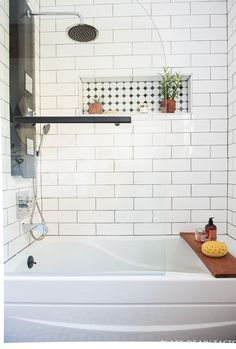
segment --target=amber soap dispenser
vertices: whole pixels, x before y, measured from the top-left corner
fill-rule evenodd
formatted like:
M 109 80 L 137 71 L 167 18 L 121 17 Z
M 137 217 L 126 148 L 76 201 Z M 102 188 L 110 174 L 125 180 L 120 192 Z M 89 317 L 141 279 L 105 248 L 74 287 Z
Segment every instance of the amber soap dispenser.
M 213 218 L 215 217 L 210 217 L 208 223 L 205 227 L 205 231 L 206 239 L 209 240 L 216 240 L 217 234 L 217 228 L 213 221 Z

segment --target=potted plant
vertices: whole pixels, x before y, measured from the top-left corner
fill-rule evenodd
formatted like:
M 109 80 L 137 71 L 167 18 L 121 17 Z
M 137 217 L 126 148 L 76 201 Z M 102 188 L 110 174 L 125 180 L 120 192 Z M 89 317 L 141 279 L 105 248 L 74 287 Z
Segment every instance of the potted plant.
M 93 103 L 89 103 L 89 108 L 88 113 L 91 114 L 102 114 L 103 112 L 102 108 L 103 106 L 101 100 L 101 98 L 99 97 L 97 97 L 93 99 Z
M 178 98 L 182 85 L 182 81 L 183 77 L 180 73 L 176 72 L 177 73 L 172 74 L 169 67 L 165 67 L 163 68 L 164 72 L 165 73 L 161 74 L 161 79 L 159 83 L 159 88 L 161 95 L 163 99 L 160 105 L 161 111 L 164 113 L 174 113 L 176 108 L 176 103 L 175 99 Z

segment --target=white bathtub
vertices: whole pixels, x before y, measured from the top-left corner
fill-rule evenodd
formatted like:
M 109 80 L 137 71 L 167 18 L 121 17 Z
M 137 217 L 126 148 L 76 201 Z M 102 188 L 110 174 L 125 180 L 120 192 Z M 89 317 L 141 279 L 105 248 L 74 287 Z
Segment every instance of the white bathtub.
M 179 237 L 57 237 L 49 236 L 21 252 L 5 264 L 5 342 L 120 341 L 201 340 L 236 340 L 236 279 L 214 279 L 184 240 Z M 235 242 L 228 237 L 224 238 L 232 253 L 236 255 Z M 30 270 L 26 264 L 28 255 L 32 255 L 37 263 Z

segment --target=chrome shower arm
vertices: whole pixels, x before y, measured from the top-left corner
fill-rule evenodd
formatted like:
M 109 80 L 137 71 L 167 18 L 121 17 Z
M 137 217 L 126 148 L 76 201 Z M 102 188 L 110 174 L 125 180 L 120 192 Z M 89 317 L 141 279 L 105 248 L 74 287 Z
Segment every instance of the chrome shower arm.
M 78 17 L 79 19 L 80 17 L 80 23 L 83 24 L 84 22 L 83 17 L 80 13 L 76 12 L 36 12 L 38 11 L 33 12 L 30 10 L 27 11 L 27 15 L 30 19 L 32 15 L 33 16 L 55 16 L 64 15 L 62 16 L 69 15 L 73 15 Z

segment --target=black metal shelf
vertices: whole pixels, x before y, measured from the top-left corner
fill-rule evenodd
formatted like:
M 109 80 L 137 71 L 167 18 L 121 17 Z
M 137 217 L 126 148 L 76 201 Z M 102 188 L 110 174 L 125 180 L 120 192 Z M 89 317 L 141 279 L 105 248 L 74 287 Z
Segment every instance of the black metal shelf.
M 15 124 L 23 124 L 52 123 L 112 123 L 116 124 L 125 123 L 131 123 L 131 117 L 129 116 L 72 116 L 39 116 L 31 116 L 29 117 L 15 116 L 14 119 Z

